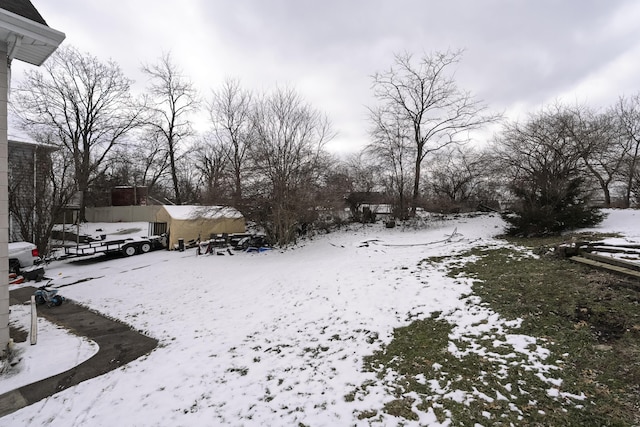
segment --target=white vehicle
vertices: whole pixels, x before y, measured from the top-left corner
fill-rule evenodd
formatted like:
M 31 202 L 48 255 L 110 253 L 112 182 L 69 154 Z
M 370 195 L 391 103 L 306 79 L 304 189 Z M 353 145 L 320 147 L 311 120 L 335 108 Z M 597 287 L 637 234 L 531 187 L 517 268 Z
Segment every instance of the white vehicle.
M 41 261 L 37 246 L 28 242 L 10 242 L 8 246 L 9 272 L 19 273 L 21 269 L 28 268 Z

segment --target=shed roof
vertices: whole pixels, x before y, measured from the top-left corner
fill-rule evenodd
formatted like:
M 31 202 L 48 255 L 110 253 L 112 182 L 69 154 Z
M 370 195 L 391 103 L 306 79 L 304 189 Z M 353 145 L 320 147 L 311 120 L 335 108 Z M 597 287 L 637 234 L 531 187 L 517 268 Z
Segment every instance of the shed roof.
M 223 206 L 210 206 L 188 205 L 163 205 L 163 207 L 172 218 L 185 220 L 192 219 L 201 219 L 240 218 L 244 216 L 237 210 L 235 208 Z

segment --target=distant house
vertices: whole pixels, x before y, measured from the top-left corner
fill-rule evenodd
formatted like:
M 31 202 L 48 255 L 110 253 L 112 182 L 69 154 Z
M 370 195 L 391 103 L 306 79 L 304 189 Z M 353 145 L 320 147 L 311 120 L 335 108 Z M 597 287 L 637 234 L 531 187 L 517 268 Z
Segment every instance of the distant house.
M 13 140 L 9 139 L 8 144 L 8 178 L 9 212 L 9 241 L 29 241 L 34 242 L 34 236 L 24 235 L 21 224 L 27 222 L 36 223 L 39 212 L 37 208 L 39 200 L 45 192 L 48 184 L 47 176 L 51 171 L 51 152 L 58 148 L 50 145 L 31 142 Z
M 355 220 L 368 222 L 375 219 L 376 217 L 386 219 L 392 217 L 393 210 L 392 205 L 388 203 L 386 194 L 378 192 L 351 192 L 345 198 L 345 200 L 348 205 L 352 215 Z
M 111 194 L 111 206 L 143 206 L 148 204 L 148 188 L 145 186 L 119 186 L 112 189 Z

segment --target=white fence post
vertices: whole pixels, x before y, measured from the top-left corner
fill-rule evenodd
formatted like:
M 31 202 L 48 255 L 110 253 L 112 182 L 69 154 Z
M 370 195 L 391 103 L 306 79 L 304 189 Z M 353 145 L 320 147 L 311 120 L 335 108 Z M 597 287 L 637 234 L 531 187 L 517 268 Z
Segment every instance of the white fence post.
M 37 312 L 35 300 L 35 296 L 33 294 L 31 297 L 31 320 L 30 341 L 31 345 L 35 345 L 37 342 Z

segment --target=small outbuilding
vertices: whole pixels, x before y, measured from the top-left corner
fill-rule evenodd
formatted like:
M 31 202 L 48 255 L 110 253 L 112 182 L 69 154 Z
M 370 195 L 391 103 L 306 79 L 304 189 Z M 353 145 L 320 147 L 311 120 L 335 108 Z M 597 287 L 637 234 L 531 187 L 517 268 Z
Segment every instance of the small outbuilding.
M 246 224 L 243 215 L 237 210 L 231 207 L 215 206 L 162 205 L 156 214 L 156 222 L 161 223 L 166 223 L 168 236 L 169 236 L 168 242 L 169 248 L 175 248 L 180 238 L 186 241 L 198 239 L 207 240 L 214 234 L 223 234 L 244 233 L 246 230 Z

